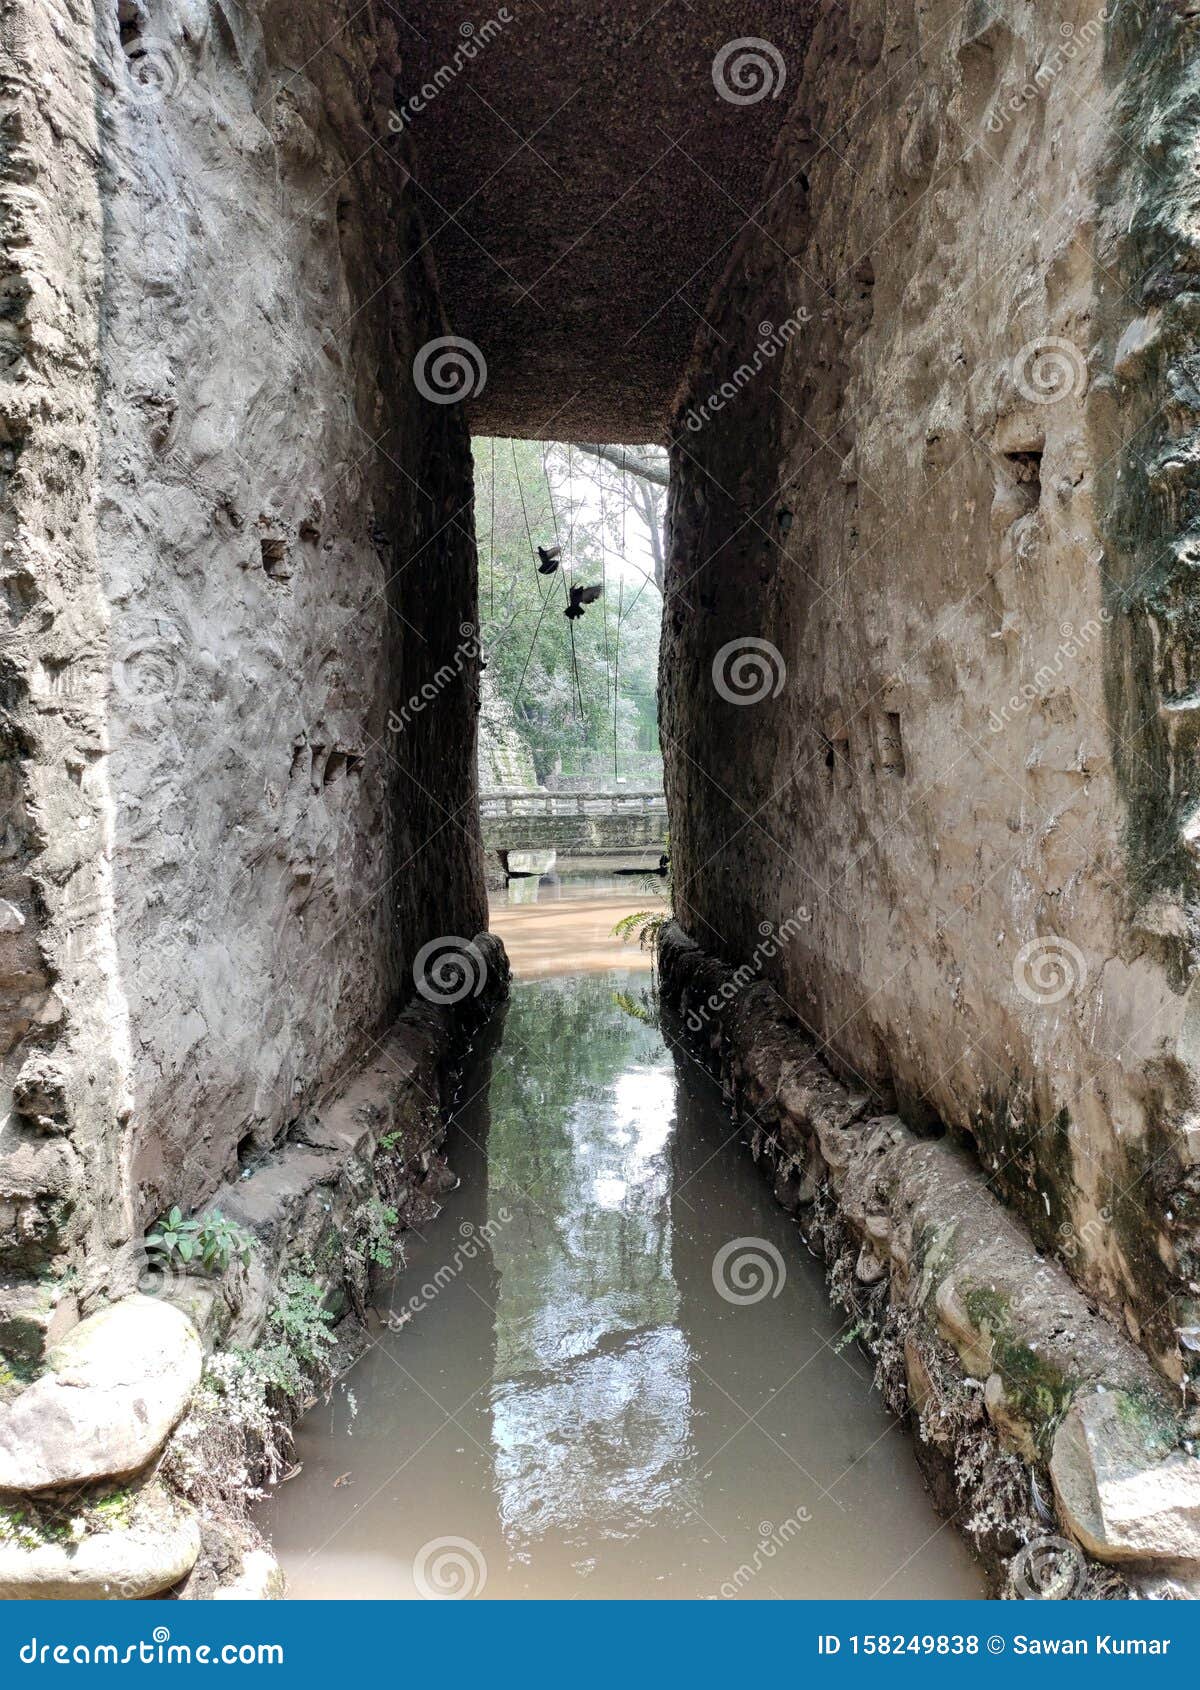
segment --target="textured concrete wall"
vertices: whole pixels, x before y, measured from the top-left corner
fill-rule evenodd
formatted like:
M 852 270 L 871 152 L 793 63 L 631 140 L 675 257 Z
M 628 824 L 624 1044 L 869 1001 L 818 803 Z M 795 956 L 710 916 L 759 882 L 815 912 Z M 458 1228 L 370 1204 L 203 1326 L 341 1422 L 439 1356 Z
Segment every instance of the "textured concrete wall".
M 390 23 L 346 25 L 351 7 L 186 0 L 90 8 L 72 3 L 4 14 L 25 54 L 12 79 L 22 143 L 10 205 L 10 334 L 23 358 L 5 395 L 6 428 L 23 429 L 7 514 L 14 546 L 5 560 L 8 616 L 5 887 L 25 926 L 0 934 L 6 1082 L 18 1088 L 0 1140 L 0 1270 L 64 1264 L 82 1237 L 136 1233 L 168 1202 L 196 1203 L 273 1141 L 360 1056 L 412 988 L 412 956 L 433 934 L 477 932 L 485 917 L 474 798 L 474 659 L 456 662 L 450 695 L 416 732 L 390 733 L 387 717 L 454 657 L 475 607 L 468 440 L 460 410 L 423 400 L 408 376 L 418 347 L 445 329 L 402 148 L 387 126 L 399 49 Z M 31 1185 L 30 1157 L 55 1181 L 82 1156 L 89 1193 L 58 1230 L 38 1194 L 8 1243 L 9 1190 Z M 86 1290 L 103 1277 L 102 1254 L 91 1255 Z
M 977 1149 L 996 1186 L 1175 1378 L 1187 1369 L 1195 1323 L 1192 1190 L 1196 877 L 1185 834 L 1196 794 L 1196 719 L 1190 674 L 1192 456 L 1194 384 L 1186 357 L 1197 224 L 1188 9 L 1162 4 L 1122 7 L 1120 32 L 1095 6 L 933 3 L 914 9 L 862 0 L 825 9 L 760 212 L 716 292 L 676 416 L 671 554 L 662 678 L 677 908 L 689 934 L 727 959 L 754 957 L 769 923 L 787 942 L 762 968 L 840 1067 L 921 1128 L 944 1123 Z

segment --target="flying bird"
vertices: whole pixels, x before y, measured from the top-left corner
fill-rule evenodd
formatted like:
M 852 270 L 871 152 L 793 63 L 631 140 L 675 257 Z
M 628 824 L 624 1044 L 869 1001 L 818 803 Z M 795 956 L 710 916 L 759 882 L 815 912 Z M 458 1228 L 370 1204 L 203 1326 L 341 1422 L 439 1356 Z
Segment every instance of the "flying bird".
M 536 548 L 540 561 L 538 565 L 538 573 L 545 575 L 553 574 L 558 568 L 561 554 L 561 545 L 556 545 L 547 549 L 539 544 Z
M 603 589 L 601 584 L 595 584 L 584 587 L 572 586 L 569 590 L 569 603 L 563 613 L 571 621 L 581 618 L 584 613 L 584 607 L 595 602 L 601 597 Z

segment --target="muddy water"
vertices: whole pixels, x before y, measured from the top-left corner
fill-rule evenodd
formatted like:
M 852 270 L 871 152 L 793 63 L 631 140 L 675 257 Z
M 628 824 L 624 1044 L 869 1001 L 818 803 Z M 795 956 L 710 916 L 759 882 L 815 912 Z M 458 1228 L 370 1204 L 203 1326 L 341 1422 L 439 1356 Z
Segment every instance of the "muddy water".
M 894 1426 L 871 1386 L 869 1367 L 829 1309 L 820 1272 L 735 1138 L 710 1081 L 685 1057 L 673 1060 L 653 1022 L 646 961 L 606 937 L 616 917 L 648 902 L 640 883 L 565 876 L 516 883 L 493 914 L 518 973 L 505 1021 L 468 1076 L 447 1149 L 462 1182 L 423 1238 L 413 1237 L 391 1296 L 392 1325 L 298 1435 L 303 1471 L 261 1510 L 296 1598 L 381 1598 L 465 1594 L 493 1597 L 972 1597 L 984 1589 L 960 1539 L 932 1512 L 903 1429 Z

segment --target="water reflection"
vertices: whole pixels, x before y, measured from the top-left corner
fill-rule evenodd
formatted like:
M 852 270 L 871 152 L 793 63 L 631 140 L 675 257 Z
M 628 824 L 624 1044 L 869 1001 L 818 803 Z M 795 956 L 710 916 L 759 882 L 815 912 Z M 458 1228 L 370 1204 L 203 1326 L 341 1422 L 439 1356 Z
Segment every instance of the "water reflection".
M 424 1595 L 423 1554 L 438 1539 L 466 1539 L 483 1559 L 486 1597 L 976 1596 L 983 1588 L 960 1540 L 938 1520 L 922 1487 L 906 1432 L 892 1424 L 827 1300 L 822 1276 L 733 1135 L 716 1089 L 685 1056 L 674 1061 L 647 1015 L 649 979 L 609 938 L 614 902 L 591 885 L 552 912 L 558 928 L 532 943 L 519 926 L 540 908 L 508 907 L 496 918 L 521 972 L 505 1018 L 467 1076 L 447 1149 L 463 1183 L 424 1237 L 414 1237 L 392 1303 L 405 1314 L 300 1431 L 304 1472 L 261 1511 L 298 1597 Z M 714 1284 L 713 1257 L 734 1238 L 762 1239 L 788 1266 L 778 1295 L 739 1307 Z M 595 971 L 562 975 L 593 955 Z
M 496 1235 L 493 1250 L 500 1283 L 492 1416 L 501 1522 L 510 1547 L 523 1552 L 529 1539 L 554 1529 L 580 1548 L 597 1538 L 630 1535 L 674 1505 L 680 1476 L 691 1457 L 687 1347 L 674 1325 L 679 1299 L 672 1275 L 669 1144 L 674 1088 L 669 1061 L 654 1030 L 628 1018 L 614 1005 L 612 980 L 594 976 L 517 992 L 510 1011 L 505 1047 L 553 1053 L 534 1068 L 502 1063 L 493 1078 L 489 1168 L 489 1214 L 503 1210 L 515 1218 Z

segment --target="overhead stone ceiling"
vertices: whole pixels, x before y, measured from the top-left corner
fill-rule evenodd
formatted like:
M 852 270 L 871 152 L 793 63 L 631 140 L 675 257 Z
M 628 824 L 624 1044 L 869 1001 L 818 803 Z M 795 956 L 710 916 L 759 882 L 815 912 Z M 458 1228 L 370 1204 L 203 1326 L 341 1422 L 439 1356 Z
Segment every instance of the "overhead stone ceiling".
M 767 0 L 746 10 L 713 0 L 512 0 L 503 8 L 488 1 L 464 23 L 464 9 L 438 0 L 408 0 L 401 9 L 388 5 L 405 48 L 399 80 L 425 218 L 453 331 L 480 347 L 489 379 L 470 410 L 474 431 L 522 437 L 637 442 L 663 439 L 669 407 L 705 306 L 734 242 L 759 204 L 771 147 L 794 95 L 817 0 Z M 714 63 L 725 48 L 722 83 L 737 99 L 722 98 L 714 82 Z M 743 37 L 769 43 L 773 54 L 753 45 L 728 49 Z M 476 46 L 469 62 L 460 51 L 469 37 Z

